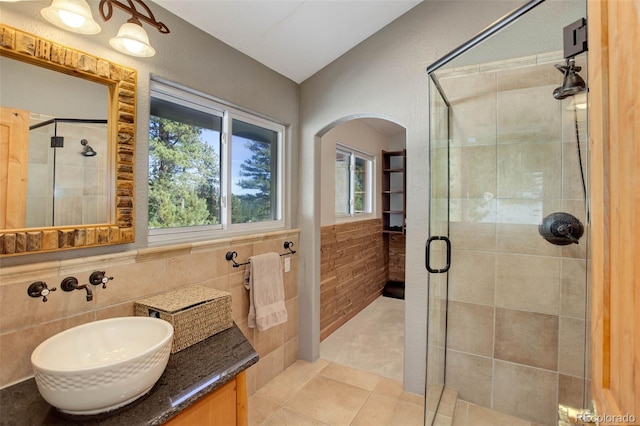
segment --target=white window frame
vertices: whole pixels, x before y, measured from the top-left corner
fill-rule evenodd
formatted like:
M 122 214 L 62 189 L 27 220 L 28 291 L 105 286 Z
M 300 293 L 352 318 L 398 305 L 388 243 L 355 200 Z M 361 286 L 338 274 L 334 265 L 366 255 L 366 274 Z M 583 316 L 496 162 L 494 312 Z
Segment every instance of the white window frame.
M 336 214 L 336 218 L 352 218 L 373 215 L 375 178 L 374 180 L 375 161 L 375 157 L 371 154 L 364 152 L 341 143 L 336 143 L 335 151 L 349 154 L 349 159 L 350 163 L 349 168 L 350 172 L 349 181 L 349 214 Z M 365 183 L 366 187 L 365 211 L 361 212 L 355 212 L 355 173 L 356 157 L 366 161 L 366 169 L 367 178 Z
M 284 210 L 285 200 L 284 188 L 285 170 L 285 133 L 286 129 L 284 125 L 223 102 L 218 99 L 191 89 L 161 81 L 150 79 L 150 96 L 210 113 L 222 117 L 222 129 L 220 155 L 220 224 L 199 226 L 155 229 L 148 229 L 148 244 L 157 245 L 182 241 L 189 241 L 224 238 L 232 235 L 284 228 L 285 224 Z M 231 124 L 233 119 L 237 119 L 247 123 L 256 125 L 277 132 L 278 136 L 277 145 L 277 166 L 276 187 L 277 193 L 275 210 L 277 219 L 268 221 L 233 224 L 231 220 L 231 187 L 232 183 L 231 168 Z

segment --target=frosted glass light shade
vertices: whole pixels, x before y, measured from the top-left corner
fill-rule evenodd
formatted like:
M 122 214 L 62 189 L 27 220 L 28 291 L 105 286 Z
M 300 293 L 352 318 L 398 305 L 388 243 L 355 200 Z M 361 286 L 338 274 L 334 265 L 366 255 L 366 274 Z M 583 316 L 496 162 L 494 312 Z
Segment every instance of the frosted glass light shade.
M 83 34 L 96 34 L 100 32 L 101 28 L 93 18 L 90 8 L 85 0 L 52 0 L 51 5 L 41 10 L 41 14 L 46 20 L 55 25 L 66 30 Z
M 115 49 L 125 54 L 140 57 L 150 57 L 155 55 L 155 50 L 149 43 L 148 35 L 141 25 L 135 23 L 127 22 L 121 26 L 116 37 L 110 39 L 109 44 Z

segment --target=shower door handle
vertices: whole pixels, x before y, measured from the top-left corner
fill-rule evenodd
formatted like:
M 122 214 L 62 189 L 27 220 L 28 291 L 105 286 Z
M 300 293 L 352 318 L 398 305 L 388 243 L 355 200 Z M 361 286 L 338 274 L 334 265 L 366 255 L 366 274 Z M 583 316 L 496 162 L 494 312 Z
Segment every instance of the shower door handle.
M 428 239 L 426 244 L 425 253 L 425 265 L 427 270 L 431 273 L 446 273 L 450 269 L 451 263 L 451 243 L 447 236 L 433 236 Z M 431 268 L 430 263 L 430 257 L 431 243 L 434 241 L 444 241 L 446 245 L 446 264 L 444 268 L 440 269 L 435 269 Z

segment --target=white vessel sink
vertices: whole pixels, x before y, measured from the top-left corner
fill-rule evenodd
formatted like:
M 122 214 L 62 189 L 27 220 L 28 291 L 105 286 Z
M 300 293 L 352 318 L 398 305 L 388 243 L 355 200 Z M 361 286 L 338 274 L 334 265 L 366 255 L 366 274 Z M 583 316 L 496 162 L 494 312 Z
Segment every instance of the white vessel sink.
M 66 413 L 81 415 L 94 414 L 112 410 L 125 405 L 142 396 L 150 390 L 165 370 L 169 358 L 173 336 L 173 326 L 162 319 L 143 317 L 121 317 L 88 323 L 61 332 L 42 342 L 32 353 L 31 360 L 38 389 L 43 398 L 53 406 Z

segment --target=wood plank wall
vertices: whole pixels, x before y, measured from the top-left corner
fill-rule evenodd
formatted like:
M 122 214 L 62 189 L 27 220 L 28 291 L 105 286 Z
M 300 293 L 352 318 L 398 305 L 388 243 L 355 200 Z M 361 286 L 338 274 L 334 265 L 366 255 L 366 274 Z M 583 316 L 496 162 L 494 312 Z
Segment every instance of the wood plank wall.
M 380 295 L 389 275 L 389 240 L 383 237 L 381 219 L 368 220 L 327 226 L 321 228 L 321 300 L 320 315 L 321 341 L 360 311 Z

